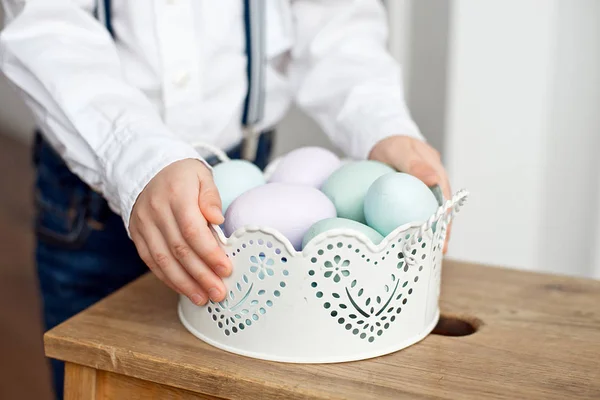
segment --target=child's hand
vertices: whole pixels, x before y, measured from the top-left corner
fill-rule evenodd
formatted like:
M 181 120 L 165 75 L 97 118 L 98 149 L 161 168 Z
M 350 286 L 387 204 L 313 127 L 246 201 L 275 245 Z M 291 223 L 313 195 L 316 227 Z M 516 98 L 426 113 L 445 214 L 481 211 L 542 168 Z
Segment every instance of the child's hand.
M 187 159 L 173 163 L 162 170 L 152 179 L 139 196 L 133 208 L 129 225 L 130 233 L 140 256 L 154 274 L 174 290 L 186 296 L 197 305 L 205 304 L 209 298 L 216 302 L 225 299 L 226 289 L 220 278 L 230 275 L 232 266 L 228 258 L 218 245 L 207 223 L 222 224 L 224 219 L 221 210 L 221 201 L 210 170 L 198 160 Z
M 430 187 L 436 184 L 440 186 L 446 200 L 451 199 L 451 190 L 447 175 L 441 161 L 439 152 L 429 145 L 421 140 L 406 136 L 391 136 L 377 143 L 370 152 L 369 158 L 375 160 L 385 163 L 392 166 L 398 170 L 412 175 L 418 178 Z M 450 225 L 447 231 L 446 243 L 443 250 L 444 254 L 447 253 L 448 241 L 450 234 Z

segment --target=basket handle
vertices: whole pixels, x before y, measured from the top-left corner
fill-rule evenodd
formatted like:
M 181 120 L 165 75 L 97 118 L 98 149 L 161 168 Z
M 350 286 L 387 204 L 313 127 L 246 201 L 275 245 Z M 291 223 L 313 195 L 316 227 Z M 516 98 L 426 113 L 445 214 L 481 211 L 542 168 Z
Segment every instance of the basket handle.
M 445 222 L 449 223 L 460 210 L 463 207 L 469 196 L 469 191 L 462 189 L 455 193 L 452 199 L 445 201 L 432 216 L 419 227 L 417 234 L 413 236 L 410 244 L 414 246 L 419 237 L 422 237 L 425 232 L 432 228 L 433 224 L 446 214 Z
M 196 142 L 192 143 L 192 145 L 196 150 L 199 149 L 205 150 L 211 153 L 221 162 L 226 162 L 230 161 L 230 159 L 225 152 L 220 149 L 217 147 L 209 144 L 205 142 Z

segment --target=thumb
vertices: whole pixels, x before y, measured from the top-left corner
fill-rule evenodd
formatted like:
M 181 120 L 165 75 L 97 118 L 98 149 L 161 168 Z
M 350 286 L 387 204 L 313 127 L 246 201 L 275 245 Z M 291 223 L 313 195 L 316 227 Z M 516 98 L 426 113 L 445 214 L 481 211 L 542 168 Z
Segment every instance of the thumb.
M 214 224 L 219 225 L 224 222 L 224 217 L 222 211 L 222 205 L 218 190 L 211 177 L 205 177 L 200 181 L 199 204 L 200 210 L 208 222 Z
M 424 182 L 428 186 L 430 187 L 440 183 L 440 177 L 435 168 L 425 161 L 421 159 L 412 162 L 406 172 L 411 175 L 412 175 Z

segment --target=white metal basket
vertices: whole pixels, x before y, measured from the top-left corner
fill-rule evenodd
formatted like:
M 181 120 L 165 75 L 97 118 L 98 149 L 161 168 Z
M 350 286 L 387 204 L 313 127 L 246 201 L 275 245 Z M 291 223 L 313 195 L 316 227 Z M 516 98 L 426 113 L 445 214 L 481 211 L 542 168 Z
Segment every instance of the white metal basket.
M 397 228 L 378 245 L 373 245 L 367 237 L 355 231 L 341 229 L 328 231 L 316 237 L 299 253 L 285 237 L 273 229 L 250 226 L 237 231 L 228 239 L 217 225 L 213 230 L 221 246 L 233 263 L 233 274 L 224 280 L 229 295 L 223 302 L 197 306 L 181 295 L 178 309 L 181 322 L 193 334 L 204 341 L 221 349 L 250 357 L 283 362 L 318 363 L 351 361 L 383 355 L 402 349 L 421 340 L 433 330 L 439 318 L 438 304 L 443 248 L 447 225 L 466 200 L 468 193 L 460 190 L 451 200 L 442 203 L 436 213 L 424 224 L 408 224 Z

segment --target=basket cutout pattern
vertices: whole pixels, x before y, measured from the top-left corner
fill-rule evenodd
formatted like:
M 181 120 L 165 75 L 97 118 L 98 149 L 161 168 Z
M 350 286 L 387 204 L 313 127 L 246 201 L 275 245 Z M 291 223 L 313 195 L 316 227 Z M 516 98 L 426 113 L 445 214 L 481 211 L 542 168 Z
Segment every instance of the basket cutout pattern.
M 338 237 L 321 243 L 310 257 L 312 268 L 307 271 L 308 279 L 316 297 L 322 302 L 322 307 L 339 327 L 358 338 L 372 343 L 394 324 L 402 310 L 410 306 L 410 297 L 417 290 L 427 290 L 427 282 L 419 281 L 420 274 L 426 266 L 433 269 L 434 285 L 439 283 L 441 268 L 441 244 L 446 233 L 445 228 L 436 233 L 431 228 L 417 239 L 417 230 L 405 232 L 390 243 L 376 256 L 365 254 L 361 246 L 353 245 Z M 382 264 L 388 265 L 392 257 L 396 266 L 393 272 Z M 432 257 L 431 264 L 426 258 Z M 435 248 L 429 249 L 432 244 Z
M 231 287 L 225 300 L 218 303 L 211 301 L 206 310 L 225 336 L 240 333 L 260 320 L 285 292 L 290 272 L 286 267 L 288 260 L 281 247 L 275 246 L 272 241 L 260 238 L 247 240 L 227 256 L 242 259 L 246 270 L 238 281 Z M 274 279 L 278 284 L 273 285 Z

